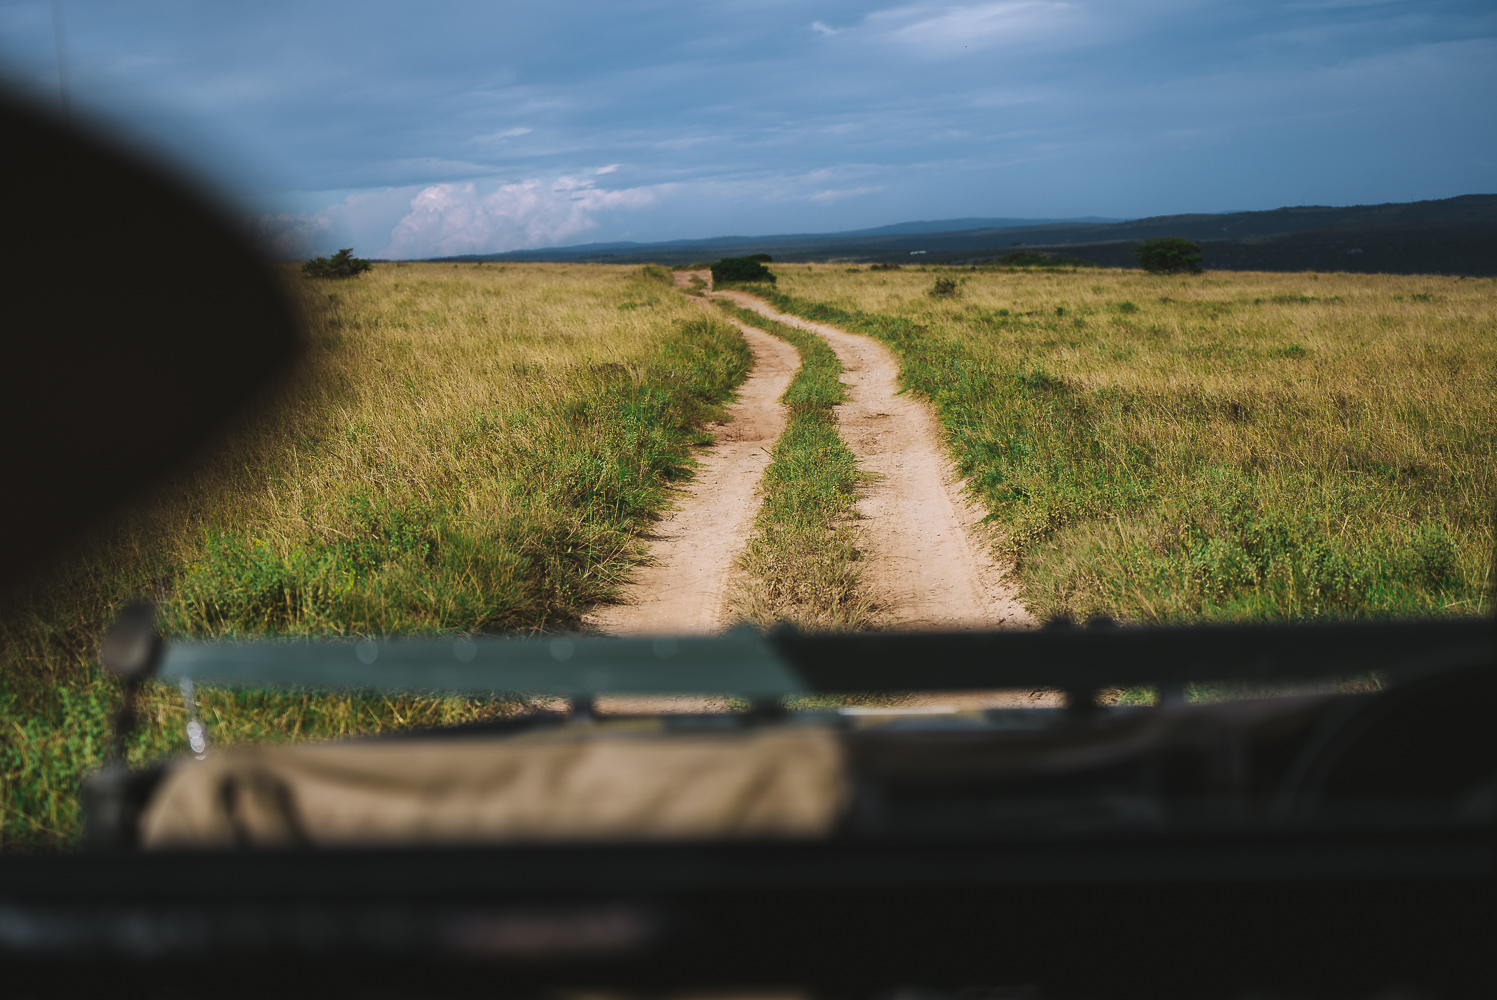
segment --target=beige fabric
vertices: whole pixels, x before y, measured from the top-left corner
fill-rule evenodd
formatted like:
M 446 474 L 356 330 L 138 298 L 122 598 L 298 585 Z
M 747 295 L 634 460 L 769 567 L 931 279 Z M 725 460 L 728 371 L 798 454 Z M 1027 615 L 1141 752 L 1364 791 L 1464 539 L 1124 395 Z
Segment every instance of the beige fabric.
M 441 738 L 233 748 L 172 766 L 142 818 L 142 841 L 147 848 L 252 846 L 417 844 L 599 838 L 632 839 L 817 836 L 829 832 L 849 796 L 841 745 L 829 731 L 799 728 L 713 734 L 636 733 L 599 728 L 549 731 L 506 738 Z

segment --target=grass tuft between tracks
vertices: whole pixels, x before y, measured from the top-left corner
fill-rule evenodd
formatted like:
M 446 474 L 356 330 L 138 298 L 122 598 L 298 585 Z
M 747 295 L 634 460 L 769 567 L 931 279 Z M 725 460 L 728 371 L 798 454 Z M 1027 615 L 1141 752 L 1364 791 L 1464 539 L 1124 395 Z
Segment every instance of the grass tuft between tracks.
M 799 352 L 802 365 L 781 399 L 789 413 L 786 429 L 776 444 L 762 482 L 763 497 L 752 536 L 738 562 L 742 572 L 731 599 L 736 616 L 761 628 L 788 623 L 802 629 L 824 631 L 868 629 L 875 623 L 876 605 L 860 587 L 860 553 L 855 525 L 858 485 L 868 479 L 839 433 L 833 407 L 846 400 L 846 389 L 840 380 L 842 364 L 822 337 L 775 321 L 720 299 L 717 304 L 729 315 L 791 343 Z

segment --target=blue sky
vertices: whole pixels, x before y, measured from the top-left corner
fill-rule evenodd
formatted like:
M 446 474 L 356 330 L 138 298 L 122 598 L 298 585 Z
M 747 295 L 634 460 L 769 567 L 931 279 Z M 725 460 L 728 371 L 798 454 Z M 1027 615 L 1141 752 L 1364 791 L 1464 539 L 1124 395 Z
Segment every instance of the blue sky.
M 352 245 L 365 255 L 414 257 L 588 242 L 838 230 L 937 218 L 1115 216 L 1413 200 L 1497 189 L 1497 3 L 1426 0 L 1208 3 L 1183 0 L 936 2 L 643 2 L 209 3 L 61 0 L 68 84 L 73 110 L 215 186 L 287 257 Z M 54 106 L 59 92 L 53 3 L 0 1 L 0 77 Z

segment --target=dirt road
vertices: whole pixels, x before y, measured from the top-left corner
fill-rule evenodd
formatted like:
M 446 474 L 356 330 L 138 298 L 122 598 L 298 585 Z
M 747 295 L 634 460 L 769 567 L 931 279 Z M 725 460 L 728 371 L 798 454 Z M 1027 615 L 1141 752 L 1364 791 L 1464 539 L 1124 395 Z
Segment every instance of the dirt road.
M 839 430 L 865 468 L 880 475 L 859 505 L 862 547 L 868 556 L 862 579 L 884 608 L 886 627 L 910 629 L 971 629 L 1033 626 L 1034 622 L 1004 582 L 977 527 L 982 514 L 966 501 L 945 457 L 936 418 L 922 402 L 897 394 L 898 363 L 892 353 L 872 339 L 779 313 L 749 294 L 708 292 L 825 338 L 841 360 L 850 399 L 837 408 Z M 651 562 L 638 570 L 621 604 L 600 609 L 587 619 L 590 626 L 614 634 L 717 631 L 727 624 L 725 597 L 734 562 L 749 537 L 759 501 L 758 486 L 787 418 L 778 400 L 800 366 L 794 347 L 750 326 L 739 324 L 757 361 L 714 445 L 700 456 L 697 477 L 682 490 L 676 513 L 660 523 L 650 546 Z M 895 700 L 908 711 L 1060 706 L 1064 698 L 1052 691 L 973 692 L 905 696 Z M 728 704 L 721 698 L 654 698 L 614 696 L 598 700 L 602 712 L 725 711 Z M 695 276 L 711 289 L 708 272 L 675 272 L 676 286 L 687 290 Z
M 679 491 L 675 511 L 657 525 L 650 540 L 649 563 L 637 569 L 619 604 L 600 608 L 586 618 L 586 625 L 612 634 L 687 633 L 715 632 L 726 627 L 726 592 L 733 564 L 750 536 L 759 504 L 758 487 L 772 448 L 786 425 L 786 414 L 779 401 L 799 367 L 799 354 L 792 345 L 750 326 L 742 327 L 756 363 L 729 412 L 729 420 L 713 427 L 717 443 L 695 455 L 699 463 L 694 478 Z
M 778 321 L 816 333 L 828 341 L 844 366 L 850 400 L 837 408 L 838 425 L 845 441 L 867 470 L 878 475 L 857 508 L 862 516 L 862 546 L 869 557 L 861 580 L 887 611 L 886 627 L 905 629 L 978 629 L 1033 626 L 1033 620 L 1006 585 L 977 526 L 983 513 L 967 502 L 944 451 L 939 425 L 927 404 L 898 392 L 898 363 L 891 351 L 873 339 L 777 312 L 756 297 L 738 292 L 712 292 Z
M 877 476 L 859 503 L 861 546 L 867 556 L 861 580 L 883 609 L 885 628 L 958 630 L 1033 626 L 1033 621 L 1005 583 L 978 526 L 983 514 L 966 501 L 944 453 L 939 425 L 926 403 L 898 393 L 898 362 L 890 350 L 870 338 L 777 312 L 758 298 L 739 292 L 708 292 L 826 339 L 842 362 L 850 400 L 836 408 L 840 433 L 866 469 Z M 699 454 L 697 476 L 681 490 L 675 511 L 659 524 L 651 540 L 649 563 L 637 570 L 620 604 L 597 609 L 586 624 L 613 634 L 718 631 L 727 624 L 726 594 L 734 562 L 750 535 L 759 502 L 758 486 L 787 417 L 778 401 L 800 365 L 794 347 L 753 327 L 739 324 L 757 360 L 713 446 Z M 676 284 L 685 290 L 696 277 L 710 285 L 710 274 L 675 272 Z

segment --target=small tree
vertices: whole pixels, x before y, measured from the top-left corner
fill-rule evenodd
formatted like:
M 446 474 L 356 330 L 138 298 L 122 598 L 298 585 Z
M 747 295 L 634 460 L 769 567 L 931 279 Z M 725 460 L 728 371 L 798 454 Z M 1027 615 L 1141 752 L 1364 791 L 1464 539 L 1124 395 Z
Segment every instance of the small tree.
M 714 283 L 766 281 L 775 284 L 775 275 L 767 269 L 761 261 L 750 257 L 726 258 L 711 265 L 711 271 Z
M 1153 273 L 1199 273 L 1201 269 L 1202 254 L 1200 245 L 1190 240 L 1176 237 L 1162 237 L 1143 241 L 1134 247 L 1134 253 L 1141 267 L 1146 271 Z
M 322 278 L 351 278 L 368 271 L 372 270 L 372 262 L 367 259 L 352 257 L 353 248 L 345 248 L 337 251 L 331 258 L 319 257 L 308 260 L 301 266 L 304 276 Z

